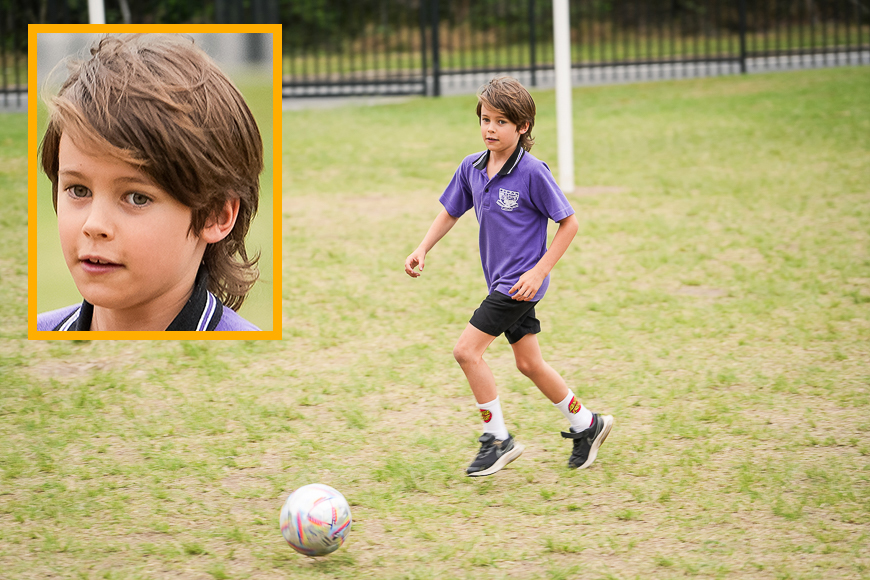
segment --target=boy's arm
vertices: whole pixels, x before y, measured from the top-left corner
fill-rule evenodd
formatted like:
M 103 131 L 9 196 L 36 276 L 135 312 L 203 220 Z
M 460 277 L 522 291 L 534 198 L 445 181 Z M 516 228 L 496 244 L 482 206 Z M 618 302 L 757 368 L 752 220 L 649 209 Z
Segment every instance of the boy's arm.
M 520 301 L 529 301 L 533 299 L 546 277 L 561 258 L 569 246 L 579 229 L 579 225 L 576 215 L 572 214 L 558 222 L 559 226 L 552 243 L 545 254 L 533 268 L 522 275 L 519 280 L 509 291 L 514 299 Z
M 417 248 L 406 258 L 405 265 L 405 272 L 410 276 L 415 278 L 420 276 L 424 267 L 425 256 L 435 245 L 455 224 L 459 218 L 449 214 L 446 210 L 442 209 L 433 222 L 423 240 Z M 414 270 L 418 265 L 420 272 Z

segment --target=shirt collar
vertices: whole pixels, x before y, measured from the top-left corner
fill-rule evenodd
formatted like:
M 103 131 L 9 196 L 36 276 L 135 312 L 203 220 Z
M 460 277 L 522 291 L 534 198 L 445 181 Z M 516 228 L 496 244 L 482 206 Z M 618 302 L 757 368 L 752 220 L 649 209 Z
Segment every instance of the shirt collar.
M 222 317 L 223 305 L 208 289 L 208 270 L 202 265 L 198 272 L 192 294 L 185 305 L 166 330 L 171 331 L 213 331 Z M 84 299 L 80 307 L 75 310 L 52 330 L 90 331 L 93 315 L 93 305 Z
M 519 144 L 517 147 L 499 171 L 497 175 L 505 176 L 510 174 L 515 168 L 526 152 Z M 485 170 L 489 159 L 490 151 L 486 150 L 474 161 L 473 166 L 476 169 L 481 170 Z

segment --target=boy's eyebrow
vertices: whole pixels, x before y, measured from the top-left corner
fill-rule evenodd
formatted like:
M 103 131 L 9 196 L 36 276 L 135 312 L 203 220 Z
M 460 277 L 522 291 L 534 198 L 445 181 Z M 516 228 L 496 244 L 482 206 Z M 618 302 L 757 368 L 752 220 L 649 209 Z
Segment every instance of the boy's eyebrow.
M 505 113 L 500 111 L 495 110 L 497 111 L 491 111 L 484 113 L 486 112 L 481 111 L 481 117 L 487 116 L 485 117 L 503 118 L 507 119 L 507 117 Z
M 157 186 L 152 180 L 134 175 L 122 176 L 113 181 L 130 184 L 136 184 L 152 186 Z M 87 175 L 74 169 L 66 169 L 62 168 L 58 170 L 58 176 L 70 177 L 80 179 L 88 179 Z
M 84 174 L 76 170 L 60 168 L 58 171 L 58 177 L 63 176 L 67 176 L 82 179 L 86 177 Z

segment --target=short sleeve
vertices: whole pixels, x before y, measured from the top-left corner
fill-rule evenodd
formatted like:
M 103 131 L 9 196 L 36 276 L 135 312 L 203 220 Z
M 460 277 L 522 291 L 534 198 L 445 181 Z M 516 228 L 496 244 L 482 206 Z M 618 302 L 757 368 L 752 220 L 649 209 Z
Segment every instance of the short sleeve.
M 81 304 L 76 304 L 48 312 L 38 314 L 37 319 L 37 331 L 52 331 L 59 325 L 64 322 L 81 307 Z
M 542 214 L 557 222 L 575 213 L 573 208 L 556 182 L 548 166 L 543 161 L 537 161 L 535 168 L 529 173 L 529 189 L 533 203 Z
M 439 199 L 440 202 L 451 216 L 458 218 L 473 207 L 473 194 L 467 176 L 470 166 L 469 158 L 466 158 L 457 169 L 452 179 Z

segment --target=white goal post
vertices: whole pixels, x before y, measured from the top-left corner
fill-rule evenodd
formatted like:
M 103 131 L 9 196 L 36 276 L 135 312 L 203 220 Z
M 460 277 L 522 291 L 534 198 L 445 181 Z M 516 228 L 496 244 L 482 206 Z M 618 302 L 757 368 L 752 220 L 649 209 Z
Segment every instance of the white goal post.
M 575 190 L 574 172 L 571 63 L 569 5 L 569 0 L 553 0 L 554 32 L 554 49 L 556 108 L 559 174 L 559 184 L 565 195 L 570 194 Z

